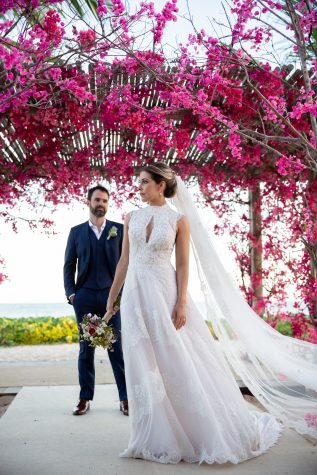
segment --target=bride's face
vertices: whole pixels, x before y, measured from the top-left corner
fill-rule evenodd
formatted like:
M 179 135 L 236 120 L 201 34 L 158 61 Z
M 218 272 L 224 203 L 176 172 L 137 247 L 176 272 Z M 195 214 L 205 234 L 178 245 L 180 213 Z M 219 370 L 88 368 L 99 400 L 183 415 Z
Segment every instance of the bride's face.
M 151 202 L 157 200 L 161 195 L 163 188 L 162 183 L 158 184 L 156 183 L 148 172 L 142 171 L 139 177 L 139 191 L 142 202 Z

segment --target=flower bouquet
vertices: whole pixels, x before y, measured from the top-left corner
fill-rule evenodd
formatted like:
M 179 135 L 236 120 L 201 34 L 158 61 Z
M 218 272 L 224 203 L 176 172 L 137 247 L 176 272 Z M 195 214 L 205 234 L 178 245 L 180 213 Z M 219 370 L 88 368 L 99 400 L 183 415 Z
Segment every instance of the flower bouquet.
M 88 313 L 83 316 L 83 320 L 80 324 L 83 332 L 81 336 L 81 339 L 89 342 L 91 346 L 95 347 L 100 346 L 110 351 L 114 351 L 112 346 L 117 339 L 115 331 L 112 327 L 108 325 L 108 321 L 102 317 L 94 314 Z
M 89 342 L 91 346 L 95 347 L 100 346 L 113 352 L 113 345 L 117 340 L 117 336 L 114 328 L 108 325 L 109 321 L 114 314 L 108 310 L 105 315 L 101 317 L 97 315 L 89 313 L 84 315 L 81 323 L 80 324 L 82 331 L 81 339 Z M 114 304 L 115 313 L 119 308 L 120 304 L 121 296 L 119 295 Z

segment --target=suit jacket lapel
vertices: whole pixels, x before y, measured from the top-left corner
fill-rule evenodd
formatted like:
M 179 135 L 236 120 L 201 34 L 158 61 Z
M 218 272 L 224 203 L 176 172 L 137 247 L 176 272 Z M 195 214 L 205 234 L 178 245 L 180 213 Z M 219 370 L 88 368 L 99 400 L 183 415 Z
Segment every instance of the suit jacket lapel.
M 108 247 L 107 245 L 109 242 L 108 238 L 107 240 L 108 234 L 109 232 L 111 227 L 113 224 L 113 222 L 108 220 L 106 220 L 106 225 L 104 230 L 105 236 L 105 240 L 106 250 Z
M 107 239 L 109 231 L 113 225 L 113 222 L 107 219 L 106 224 L 104 231 L 105 235 L 105 248 L 108 264 L 109 268 L 113 273 L 113 253 L 110 252 L 110 247 L 111 249 L 110 243 L 111 239 L 109 240 Z
M 83 228 L 83 239 L 86 244 L 88 252 L 88 259 L 89 261 L 90 249 L 90 245 L 89 228 L 89 221 L 87 221 L 85 226 Z
M 89 223 L 88 220 L 82 228 L 81 237 L 82 242 L 84 243 L 84 247 L 86 251 L 86 253 L 84 253 L 83 266 L 83 274 L 87 271 L 89 263 L 90 255 L 90 246 L 89 227 Z

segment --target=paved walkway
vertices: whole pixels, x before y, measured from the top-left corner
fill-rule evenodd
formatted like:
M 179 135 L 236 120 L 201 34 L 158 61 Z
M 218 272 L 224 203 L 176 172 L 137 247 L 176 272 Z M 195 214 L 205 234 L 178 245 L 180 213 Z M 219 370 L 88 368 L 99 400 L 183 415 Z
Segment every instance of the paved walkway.
M 161 475 L 193 474 L 264 475 L 315 475 L 317 471 L 317 450 L 316 441 L 308 441 L 291 430 L 285 429 L 277 445 L 266 454 L 236 466 L 230 464 L 209 466 L 204 464 L 200 466 L 182 463 L 177 465 L 163 465 L 139 460 L 121 459 L 118 454 L 127 446 L 129 434 L 129 418 L 119 413 L 117 393 L 107 353 L 98 347 L 96 354 L 96 374 L 97 380 L 96 395 L 90 411 L 83 417 L 72 417 L 71 410 L 78 397 L 77 362 L 78 344 L 67 345 L 63 344 L 0 348 L 0 407 L 5 412 L 0 420 L 0 475 L 7 475 L 110 475 Z M 13 393 L 18 393 L 14 399 Z
M 78 355 L 78 343 L 66 344 L 53 344 L 31 345 L 25 345 L 8 347 L 0 346 L 0 363 L 21 363 L 35 361 L 39 362 L 50 361 L 65 361 L 76 360 Z M 97 359 L 104 359 L 108 355 L 106 351 L 99 347 L 97 347 L 95 355 Z
M 119 413 L 116 387 L 112 385 L 96 387 L 96 396 L 91 409 L 85 416 L 73 417 L 70 410 L 77 395 L 77 388 L 72 386 L 54 387 L 28 387 L 22 389 L 0 421 L 0 475 L 92 475 L 179 475 L 197 474 L 230 475 L 315 475 L 317 466 L 317 448 L 291 430 L 285 430 L 277 445 L 268 452 L 256 458 L 235 466 L 230 464 L 213 466 L 181 463 L 177 465 L 165 465 L 133 459 L 120 459 L 119 454 L 127 445 L 129 434 L 129 418 Z
M 2 388 L 27 386 L 58 385 L 78 385 L 77 363 L 78 351 L 78 344 L 58 344 L 54 345 L 38 345 L 7 347 L 0 347 L 0 394 Z M 107 352 L 97 347 L 95 355 L 96 379 L 97 384 L 115 383 Z

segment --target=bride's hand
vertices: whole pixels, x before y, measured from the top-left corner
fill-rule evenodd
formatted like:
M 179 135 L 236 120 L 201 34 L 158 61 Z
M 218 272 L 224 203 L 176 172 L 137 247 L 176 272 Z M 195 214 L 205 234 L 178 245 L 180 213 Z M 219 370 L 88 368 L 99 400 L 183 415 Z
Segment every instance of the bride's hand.
M 185 325 L 186 321 L 186 304 L 184 303 L 177 303 L 173 311 L 172 318 L 172 320 L 176 329 L 177 330 L 178 330 L 183 326 Z
M 114 300 L 109 298 L 108 298 L 106 308 L 106 313 L 109 312 L 113 312 L 113 308 Z
M 106 312 L 106 314 L 110 314 L 112 315 L 116 313 L 120 307 L 114 306 L 115 301 L 116 300 L 109 297 L 107 301 Z

